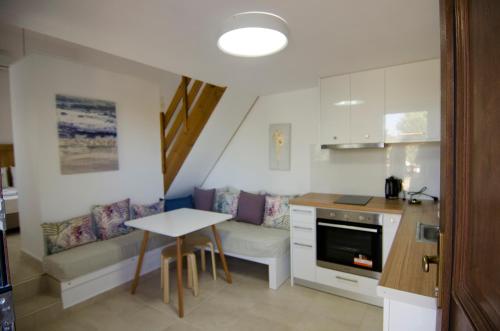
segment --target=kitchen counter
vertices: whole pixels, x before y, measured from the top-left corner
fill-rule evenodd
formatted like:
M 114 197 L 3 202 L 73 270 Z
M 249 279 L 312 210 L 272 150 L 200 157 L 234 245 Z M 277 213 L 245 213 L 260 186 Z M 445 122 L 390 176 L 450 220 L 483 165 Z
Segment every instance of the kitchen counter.
M 439 224 L 438 213 L 438 204 L 431 201 L 423 201 L 421 205 L 411 206 L 401 200 L 387 200 L 381 197 L 373 197 L 366 206 L 338 204 L 333 202 L 342 195 L 334 194 L 309 193 L 290 201 L 291 205 L 301 205 L 322 208 L 332 208 L 346 210 L 386 213 L 402 214 L 402 218 L 379 282 L 378 291 L 380 296 L 400 299 L 402 301 L 431 308 L 436 306 L 435 290 L 437 273 L 437 265 L 432 265 L 428 274 L 422 271 L 421 263 L 423 255 L 437 255 L 437 243 L 416 242 L 416 227 L 418 222 L 435 225 Z
M 294 199 L 290 200 L 290 204 L 308 206 L 320 208 L 331 208 L 345 210 L 359 211 L 370 212 L 387 213 L 402 214 L 405 206 L 404 200 L 388 200 L 382 197 L 374 197 L 365 205 L 336 204 L 335 201 L 343 195 L 336 194 L 309 193 Z
M 425 255 L 437 255 L 437 243 L 416 242 L 416 228 L 418 222 L 435 225 L 439 225 L 438 210 L 438 204 L 431 201 L 423 201 L 421 205 L 405 206 L 400 225 L 397 232 L 382 274 L 379 284 L 379 295 L 386 297 L 398 298 L 402 301 L 409 302 L 419 305 L 435 309 L 436 305 L 435 289 L 437 282 L 437 265 L 431 265 L 429 273 L 422 272 L 422 257 Z

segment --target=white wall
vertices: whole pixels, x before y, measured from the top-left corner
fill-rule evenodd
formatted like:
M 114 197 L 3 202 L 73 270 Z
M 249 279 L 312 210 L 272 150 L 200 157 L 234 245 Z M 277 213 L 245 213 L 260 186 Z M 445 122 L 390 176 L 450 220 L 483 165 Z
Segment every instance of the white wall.
M 385 178 L 394 175 L 405 179 L 405 189 L 415 190 L 427 185 L 429 194 L 439 195 L 440 161 L 440 143 L 404 144 L 393 144 L 383 149 L 329 150 L 321 150 L 319 144 L 319 88 L 314 88 L 261 97 L 205 183 L 204 187 L 217 187 L 229 185 L 248 190 L 257 191 L 262 189 L 277 193 L 305 193 L 310 191 L 327 193 L 384 195 Z M 268 166 L 268 131 L 270 123 L 292 123 L 291 171 L 269 171 Z
M 205 183 L 204 187 L 216 187 L 228 185 L 251 191 L 265 190 L 277 193 L 303 193 L 310 190 L 310 147 L 318 141 L 319 94 L 315 88 L 261 97 L 237 133 Z M 270 123 L 291 123 L 291 171 L 279 171 L 269 170 L 268 154 L 269 142 L 269 127 Z
M 30 55 L 12 66 L 10 72 L 14 142 L 17 168 L 16 175 L 19 194 L 19 205 L 23 251 L 37 258 L 43 257 L 43 243 L 40 226 L 41 222 L 53 222 L 88 213 L 93 204 L 107 203 L 130 197 L 133 201 L 145 203 L 157 200 L 162 194 L 162 180 L 159 154 L 160 144 L 158 125 L 158 112 L 160 108 L 160 92 L 157 85 L 126 75 L 119 74 L 72 62 L 40 55 Z M 56 93 L 108 100 L 116 102 L 119 158 L 119 171 L 61 176 L 59 162 L 55 97 Z
M 12 143 L 12 131 L 11 118 L 10 101 L 9 78 L 9 73 L 7 69 L 0 69 L 0 144 L 8 144 Z

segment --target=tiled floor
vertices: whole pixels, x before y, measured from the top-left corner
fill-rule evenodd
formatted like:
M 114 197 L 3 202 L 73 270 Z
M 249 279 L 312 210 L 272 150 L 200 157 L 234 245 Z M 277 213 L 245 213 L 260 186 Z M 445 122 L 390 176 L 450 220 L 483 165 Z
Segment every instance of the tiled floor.
M 9 260 L 10 271 L 12 279 L 12 284 L 17 284 L 24 281 L 32 278 L 38 276 L 43 273 L 41 264 L 37 262 L 33 259 L 27 256 L 21 252 L 21 239 L 19 233 L 13 233 L 7 235 L 7 241 Z
M 185 289 L 185 315 L 183 319 L 178 318 L 176 311 L 177 298 L 175 276 L 171 274 L 171 304 L 167 305 L 162 302 L 159 271 L 154 272 L 142 278 L 136 295 L 129 294 L 128 286 L 115 289 L 76 307 L 65 311 L 61 317 L 47 325 L 40 325 L 37 330 L 149 330 L 221 330 L 257 330 L 261 331 L 274 330 L 297 330 L 371 331 L 382 330 L 382 309 L 299 286 L 291 287 L 288 282 L 276 291 L 268 289 L 266 268 L 260 265 L 230 258 L 229 263 L 233 278 L 233 285 L 224 282 L 222 270 L 218 270 L 218 279 L 213 281 L 208 271 L 200 275 L 200 296 L 194 298 L 190 290 Z

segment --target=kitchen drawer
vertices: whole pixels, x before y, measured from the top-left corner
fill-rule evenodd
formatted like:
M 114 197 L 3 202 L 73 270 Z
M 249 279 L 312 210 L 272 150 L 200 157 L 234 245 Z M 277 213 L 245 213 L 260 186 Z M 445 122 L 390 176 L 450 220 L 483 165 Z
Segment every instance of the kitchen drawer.
M 292 272 L 293 276 L 298 278 L 310 281 L 316 281 L 316 264 L 315 249 L 313 243 L 308 241 L 300 240 L 292 240 L 291 247 L 292 245 Z
M 337 271 L 320 267 L 316 267 L 316 280 L 318 283 L 337 288 L 362 294 L 372 296 L 377 296 L 376 289 L 378 282 L 378 280 L 366 277 L 351 274 Z
M 315 242 L 315 230 L 314 225 L 309 225 L 306 223 L 298 222 L 294 222 L 291 226 L 291 238 L 298 239 L 302 239 L 306 240 L 310 242 Z
M 292 205 L 291 207 L 290 205 L 290 218 L 292 223 L 297 222 L 299 222 L 312 225 L 315 221 L 316 216 L 315 209 L 314 207 L 309 207 Z

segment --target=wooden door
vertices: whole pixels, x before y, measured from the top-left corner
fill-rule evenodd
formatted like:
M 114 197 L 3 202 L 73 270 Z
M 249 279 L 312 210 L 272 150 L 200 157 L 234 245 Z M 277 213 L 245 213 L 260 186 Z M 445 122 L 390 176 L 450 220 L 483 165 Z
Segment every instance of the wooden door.
M 442 186 L 441 224 L 444 238 L 441 248 L 441 260 L 443 271 L 439 282 L 442 292 L 441 307 L 438 324 L 441 330 L 500 330 L 500 131 L 500 0 L 441 0 L 442 44 L 443 105 Z

